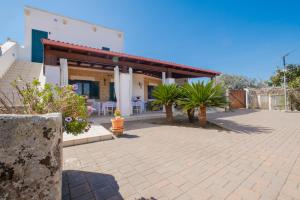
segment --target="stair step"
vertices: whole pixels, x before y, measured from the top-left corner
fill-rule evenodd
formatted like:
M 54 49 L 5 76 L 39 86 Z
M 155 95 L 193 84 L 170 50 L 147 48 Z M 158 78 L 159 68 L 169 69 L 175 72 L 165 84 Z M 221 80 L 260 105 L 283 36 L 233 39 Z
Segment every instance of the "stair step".
M 11 66 L 6 73 L 0 80 L 0 90 L 5 93 L 8 97 L 12 98 L 12 94 L 13 88 L 10 84 L 15 80 L 19 79 L 20 75 L 24 81 L 27 82 L 31 82 L 33 79 L 38 78 L 36 79 L 43 78 L 39 76 L 42 74 L 43 66 L 43 64 L 39 63 L 35 63 L 24 61 L 15 61 Z

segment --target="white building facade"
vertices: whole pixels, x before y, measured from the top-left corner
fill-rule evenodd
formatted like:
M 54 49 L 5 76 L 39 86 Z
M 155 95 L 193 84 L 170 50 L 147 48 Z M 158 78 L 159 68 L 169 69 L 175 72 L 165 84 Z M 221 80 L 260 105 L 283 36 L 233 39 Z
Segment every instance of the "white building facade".
M 8 74 L 12 74 L 17 75 L 11 64 L 20 61 L 27 62 L 27 66 L 31 64 L 35 63 L 36 69 L 39 67 L 38 78 L 44 82 L 55 84 L 61 86 L 69 84 L 78 84 L 78 94 L 88 96 L 88 98 L 100 102 L 116 102 L 116 107 L 120 108 L 123 115 L 131 115 L 137 102 L 142 102 L 143 105 L 153 99 L 151 94 L 153 89 L 159 84 L 163 83 L 185 83 L 189 78 L 204 77 L 213 77 L 219 74 L 218 72 L 191 67 L 187 66 L 123 53 L 124 49 L 124 32 L 108 28 L 45 11 L 27 6 L 24 8 L 25 28 L 24 46 L 22 47 L 14 43 L 5 46 L 13 46 L 13 50 L 6 50 L 7 53 L 0 56 L 0 63 L 10 63 L 0 71 L 0 81 L 7 81 Z M 1 75 L 7 79 L 1 80 Z M 29 79 L 38 77 L 26 77 Z M 28 69 L 23 69 L 24 73 Z M 20 69 L 16 70 L 20 73 Z
M 33 39 L 37 39 L 38 36 L 46 36 L 46 38 L 53 40 L 60 41 L 101 49 L 103 48 L 118 52 L 123 52 L 124 46 L 124 34 L 122 31 L 116 30 L 93 24 L 83 21 L 74 19 L 42 10 L 26 6 L 24 9 L 25 25 L 24 49 L 25 53 L 24 58 L 30 60 L 32 57 L 32 49 Z M 43 32 L 41 33 L 34 33 L 36 32 Z

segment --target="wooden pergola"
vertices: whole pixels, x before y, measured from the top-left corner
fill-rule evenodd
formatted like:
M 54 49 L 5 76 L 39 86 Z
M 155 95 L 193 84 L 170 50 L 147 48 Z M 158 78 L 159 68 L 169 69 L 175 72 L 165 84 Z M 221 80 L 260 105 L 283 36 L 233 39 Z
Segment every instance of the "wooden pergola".
M 133 69 L 133 73 L 138 73 L 156 77 L 161 78 L 163 72 L 166 73 L 166 78 L 189 78 L 208 77 L 213 78 L 221 73 L 216 71 L 210 70 L 206 70 L 194 67 L 148 58 L 121 53 L 103 50 L 84 46 L 46 39 L 41 39 L 44 46 L 44 65 L 53 65 L 55 66 L 60 65 L 59 60 L 60 58 L 64 58 L 68 60 L 68 65 L 74 67 L 98 69 L 109 70 L 113 71 L 115 66 L 119 67 L 122 73 L 127 73 L 129 68 L 129 67 Z

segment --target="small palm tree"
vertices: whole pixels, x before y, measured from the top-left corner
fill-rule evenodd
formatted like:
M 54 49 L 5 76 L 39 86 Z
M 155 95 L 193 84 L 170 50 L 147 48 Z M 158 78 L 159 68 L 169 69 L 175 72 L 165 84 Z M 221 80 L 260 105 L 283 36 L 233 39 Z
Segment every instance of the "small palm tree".
M 168 122 L 172 122 L 173 120 L 173 114 L 172 107 L 176 101 L 179 96 L 179 91 L 178 87 L 174 84 L 164 84 L 162 85 L 158 85 L 153 91 L 152 95 L 155 99 L 155 102 L 154 100 L 153 104 L 158 105 L 162 105 L 165 107 L 166 115 L 166 119 Z
M 198 116 L 199 122 L 201 127 L 205 127 L 207 121 L 206 116 L 206 108 L 210 106 L 221 106 L 219 107 L 226 105 L 226 101 L 225 92 L 221 86 L 220 84 L 215 85 L 213 80 L 205 84 L 203 80 L 202 82 L 198 82 L 189 84 L 185 84 L 181 89 L 184 93 L 183 97 L 178 100 L 178 103 L 187 111 L 197 108 L 198 108 Z
M 188 107 L 187 104 L 189 103 L 188 98 L 189 100 L 189 95 L 188 90 L 185 89 L 185 87 L 181 87 L 179 88 L 180 92 L 180 96 L 177 101 L 176 103 L 187 113 L 189 122 L 193 123 L 192 122 L 194 121 L 194 117 L 195 109 L 193 106 Z

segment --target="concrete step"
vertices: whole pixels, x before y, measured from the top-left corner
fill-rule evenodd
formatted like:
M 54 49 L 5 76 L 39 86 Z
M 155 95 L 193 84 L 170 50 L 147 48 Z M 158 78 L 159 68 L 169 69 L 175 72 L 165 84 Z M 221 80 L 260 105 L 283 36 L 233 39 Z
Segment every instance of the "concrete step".
M 76 145 L 84 144 L 94 142 L 103 141 L 113 139 L 113 134 L 101 125 L 92 125 L 88 132 L 83 133 L 79 135 L 75 136 L 71 134 L 66 134 L 68 133 L 64 132 L 63 137 L 63 146 L 66 147 Z

